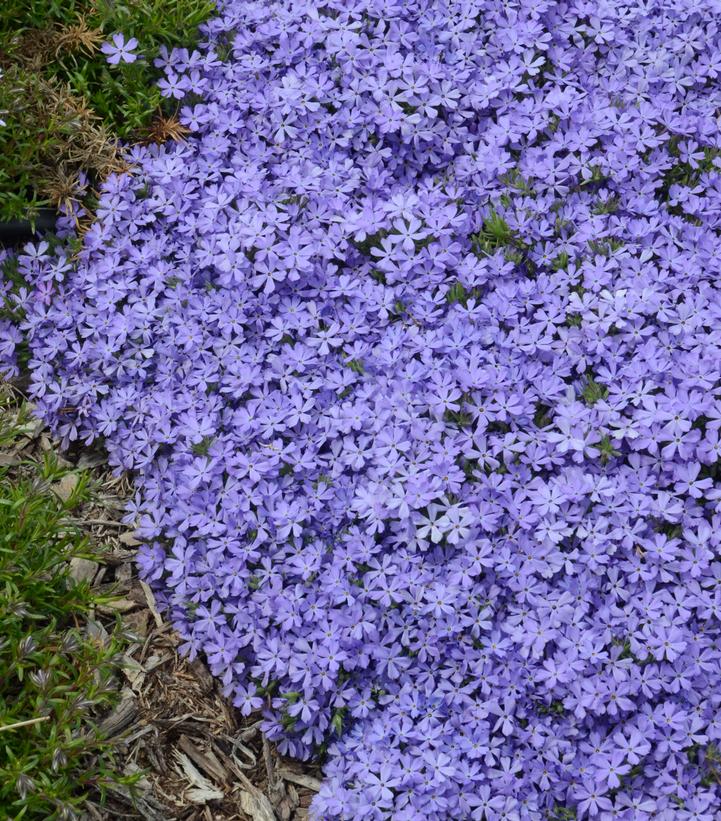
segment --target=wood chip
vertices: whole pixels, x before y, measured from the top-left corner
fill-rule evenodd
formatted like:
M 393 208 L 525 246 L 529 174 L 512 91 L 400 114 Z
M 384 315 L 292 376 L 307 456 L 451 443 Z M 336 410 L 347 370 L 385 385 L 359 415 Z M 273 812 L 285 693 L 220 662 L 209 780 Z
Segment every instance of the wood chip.
M 233 758 L 237 765 L 243 769 L 247 769 L 255 767 L 257 762 L 256 756 L 252 750 L 244 745 L 240 740 L 227 737 L 234 749 L 239 751 L 248 758 L 249 763 L 243 762 L 233 753 Z
M 215 684 L 215 680 L 212 676 L 203 662 L 199 659 L 194 659 L 189 665 L 190 669 L 193 674 L 195 680 L 199 686 L 201 694 L 206 695 L 213 691 Z
M 157 626 L 160 627 L 163 625 L 163 619 L 156 606 L 156 600 L 152 591 L 148 584 L 141 580 L 139 583 L 147 602 L 148 608 L 152 614 Z
M 86 804 L 86 808 L 90 817 L 96 821 L 103 821 L 103 817 L 100 813 L 89 800 Z
M 270 745 L 265 736 L 263 736 L 262 745 L 263 758 L 266 770 L 267 778 L 267 783 L 266 794 L 274 808 L 277 810 L 285 799 L 286 793 L 284 782 L 277 775 Z
M 17 427 L 17 433 L 32 439 L 34 438 L 43 430 L 44 424 L 42 420 L 38 418 L 34 418 Z M 47 440 L 47 437 L 44 433 L 43 435 Z
M 80 475 L 77 473 L 69 473 L 65 475 L 57 482 L 52 485 L 52 489 L 54 492 L 62 502 L 67 502 L 71 497 L 75 491 L 80 480 Z
M 116 574 L 115 579 L 102 586 L 97 586 L 97 592 L 102 595 L 115 596 L 122 596 L 131 600 L 135 601 L 136 605 L 140 603 L 135 596 L 129 595 L 132 588 L 132 579 L 127 580 Z M 145 607 L 144 599 L 141 604 Z
M 241 732 L 238 737 L 242 741 L 248 741 L 253 738 L 259 733 L 262 721 L 256 721 L 248 727 Z
M 144 666 L 147 672 L 151 671 L 168 661 L 173 657 L 173 653 L 163 653 L 162 655 L 154 654 L 148 657 L 144 662 Z
M 126 504 L 120 499 L 115 496 L 99 495 L 96 501 L 104 508 L 124 512 L 126 508 Z M 82 456 L 79 464 L 82 464 Z M 105 457 L 104 461 L 106 461 Z
M 221 715 L 219 717 L 226 731 L 233 733 L 237 732 L 239 722 L 238 721 L 238 714 L 228 701 L 223 700 L 219 703 Z
M 116 566 L 115 575 L 115 582 L 123 584 L 126 590 L 131 588 L 131 581 L 133 574 L 133 567 L 131 561 L 127 561 Z
M 109 738 L 113 737 L 121 733 L 135 722 L 139 714 L 137 702 L 135 697 L 124 697 L 109 715 L 104 718 L 100 723 L 99 728 L 102 734 Z
M 236 770 L 236 773 L 245 790 L 240 792 L 241 804 L 241 808 L 247 814 L 251 816 L 252 821 L 277 821 L 276 815 L 270 802 L 266 796 L 249 780 L 241 770 Z
M 89 525 L 124 529 L 126 525 L 120 522 L 109 519 L 89 518 L 84 518 L 78 522 L 87 526 Z
M 127 597 L 133 600 L 139 605 L 143 607 L 147 607 L 147 600 L 138 580 L 132 579 L 131 587 L 127 594 Z
M 146 669 L 133 658 L 126 653 L 123 658 L 122 669 L 124 675 L 135 692 L 140 692 L 146 676 Z
M 241 809 L 254 821 L 278 821 L 270 803 L 266 796 L 259 791 L 253 793 L 244 790 L 240 792 L 240 799 Z
M 230 774 L 218 759 L 212 750 L 202 751 L 197 746 L 187 735 L 181 735 L 178 740 L 178 747 L 201 769 L 219 784 L 230 783 L 231 779 Z
M 136 551 L 123 549 L 118 547 L 114 547 L 110 550 L 103 552 L 103 560 L 105 564 L 113 566 L 121 566 L 134 560 L 136 556 Z
M 69 563 L 69 572 L 71 577 L 77 582 L 88 581 L 92 583 L 100 567 L 99 563 L 91 560 L 80 557 L 73 557 Z
M 105 786 L 109 792 L 122 796 L 130 807 L 135 811 L 134 817 L 140 817 L 145 821 L 168 821 L 167 808 L 161 805 L 150 792 L 150 786 L 146 779 L 142 779 L 136 784 L 136 788 L 131 794 L 131 790 L 127 785 L 116 783 L 109 779 Z M 138 771 L 135 767 L 129 764 L 125 771 L 130 775 Z M 148 784 L 148 791 L 144 792 L 144 782 Z M 107 813 L 103 811 L 102 818 L 108 818 Z M 121 815 L 119 817 L 129 817 Z
M 137 611 L 126 614 L 123 619 L 123 627 L 143 640 L 147 635 L 148 631 L 148 623 L 150 615 L 148 609 L 142 609 Z
M 288 783 L 286 786 L 286 794 L 280 804 L 276 809 L 276 811 L 281 821 L 290 821 L 294 812 L 298 806 L 299 801 L 297 792 L 292 784 Z
M 308 775 L 295 772 L 286 768 L 279 767 L 276 771 L 277 775 L 281 778 L 315 792 L 319 792 L 322 785 L 320 780 Z
M 107 458 L 104 454 L 98 453 L 83 452 L 78 460 L 78 466 L 84 468 L 92 468 L 107 465 Z
M 155 728 L 152 724 L 147 724 L 138 730 L 127 737 L 123 739 L 123 743 L 128 747 L 141 738 L 146 735 L 153 732 Z
M 190 786 L 185 792 L 185 797 L 194 804 L 205 804 L 211 801 L 222 800 L 225 796 L 224 792 L 213 785 L 208 779 L 204 777 L 194 765 L 188 756 L 176 749 L 174 753 L 177 764 L 177 770 L 189 782 Z
M 105 604 L 98 606 L 98 611 L 107 615 L 111 615 L 117 612 L 123 613 L 136 609 L 139 605 L 134 601 L 124 598 L 119 598 L 110 601 Z

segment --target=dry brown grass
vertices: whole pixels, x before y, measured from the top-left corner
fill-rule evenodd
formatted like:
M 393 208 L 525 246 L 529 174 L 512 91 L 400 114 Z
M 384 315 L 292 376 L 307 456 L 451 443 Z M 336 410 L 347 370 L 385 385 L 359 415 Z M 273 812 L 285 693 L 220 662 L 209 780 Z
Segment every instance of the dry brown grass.
M 63 54 L 80 53 L 91 56 L 97 52 L 104 39 L 101 29 L 90 25 L 87 18 L 83 14 L 78 14 L 75 22 L 71 24 L 58 24 L 50 28 L 38 29 L 26 29 L 17 34 L 9 43 L 0 57 L 0 65 L 8 69 L 13 63 L 20 65 L 30 70 L 39 71 Z
M 16 120 L 22 119 L 25 128 L 37 134 L 37 143 L 32 157 L 18 156 L 18 163 L 26 163 L 29 175 L 38 193 L 54 207 L 66 209 L 68 213 L 73 213 L 86 191 L 81 185 L 80 170 L 97 180 L 104 180 L 110 173 L 127 171 L 130 166 L 122 159 L 118 142 L 107 127 L 89 107 L 85 99 L 73 93 L 70 86 L 54 78 L 16 64 L 10 67 L 3 79 L 10 85 L 13 109 L 7 115 Z
M 190 133 L 191 130 L 181 124 L 175 115 L 166 117 L 161 114 L 156 117 L 148 130 L 144 142 L 150 142 L 161 143 L 168 140 L 181 141 Z
M 83 52 L 88 55 L 93 55 L 99 48 L 104 38 L 102 31 L 98 28 L 89 26 L 86 18 L 79 14 L 77 22 L 71 25 L 59 26 L 51 33 L 55 36 L 54 53 L 56 57 L 65 52 Z

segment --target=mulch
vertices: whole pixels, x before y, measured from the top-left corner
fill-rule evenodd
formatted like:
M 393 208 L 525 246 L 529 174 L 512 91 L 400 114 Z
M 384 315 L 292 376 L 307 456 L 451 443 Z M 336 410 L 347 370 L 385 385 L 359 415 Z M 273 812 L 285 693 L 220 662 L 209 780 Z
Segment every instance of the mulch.
M 179 655 L 180 638 L 158 610 L 151 590 L 137 575 L 134 559 L 138 543 L 127 525 L 123 524 L 124 501 L 133 490 L 128 476 L 115 477 L 108 471 L 101 451 L 82 447 L 61 454 L 39 421 L 28 424 L 21 442 L 10 452 L 0 450 L 0 464 L 19 465 L 26 459 L 40 459 L 50 450 L 70 473 L 49 488 L 63 498 L 72 493 L 78 470 L 87 469 L 93 478 L 91 499 L 72 512 L 74 521 L 87 535 L 101 562 L 74 558 L 69 569 L 75 578 L 88 580 L 96 591 L 118 597 L 111 606 L 98 608 L 84 628 L 100 642 L 108 641 L 119 613 L 123 628 L 133 638 L 115 678 L 120 700 L 111 712 L 96 718 L 105 736 L 113 740 L 127 774 L 143 772 L 131 794 L 126 788 L 112 787 L 106 802 L 88 805 L 88 819 L 141 819 L 145 821 L 307 821 L 309 803 L 321 784 L 318 767 L 286 759 L 262 736 L 260 715 L 242 716 L 223 695 L 218 684 L 200 659 L 191 662 Z

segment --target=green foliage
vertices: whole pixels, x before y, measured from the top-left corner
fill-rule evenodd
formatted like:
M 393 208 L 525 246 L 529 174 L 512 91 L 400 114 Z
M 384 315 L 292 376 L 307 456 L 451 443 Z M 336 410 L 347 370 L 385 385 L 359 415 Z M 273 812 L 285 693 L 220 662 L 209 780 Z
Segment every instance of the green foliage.
M 704 762 L 706 773 L 702 782 L 707 786 L 721 781 L 721 750 L 713 743 L 709 743 L 705 749 Z
M 481 230 L 476 234 L 472 236 L 472 242 L 474 250 L 477 254 L 493 254 L 498 248 L 511 245 L 515 242 L 515 237 L 509 226 L 503 217 L 494 210 L 491 210 L 489 216 L 485 219 Z
M 192 445 L 192 451 L 195 456 L 207 456 L 214 441 L 216 437 L 210 436 L 206 436 L 199 442 Z
M 539 704 L 537 707 L 538 714 L 542 716 L 547 716 L 562 717 L 565 712 L 565 707 L 561 701 L 556 700 L 551 702 L 550 704 Z
M 345 707 L 334 709 L 331 720 L 331 727 L 333 731 L 337 736 L 341 736 L 343 734 L 344 726 L 344 720 L 349 710 Z
M 499 178 L 502 183 L 509 188 L 514 189 L 526 195 L 532 195 L 533 191 L 529 183 L 523 177 L 517 167 L 513 167 Z M 460 204 L 464 204 L 462 200 Z
M 572 808 L 567 808 L 557 804 L 550 813 L 549 816 L 550 821 L 572 821 L 577 818 L 576 811 Z
M 19 294 L 22 287 L 26 284 L 17 269 L 17 258 L 11 254 L 0 267 L 0 280 L 10 287 L 10 295 L 15 296 Z M 19 326 L 25 317 L 25 311 L 11 300 L 6 298 L 0 306 L 0 320 L 5 320 Z M 19 366 L 24 370 L 30 358 L 29 345 L 27 340 L 24 336 L 22 341 L 16 346 L 15 356 Z M 0 438 L 0 447 L 2 442 Z
M 450 305 L 459 304 L 466 308 L 470 300 L 479 301 L 482 296 L 482 292 L 480 288 L 473 288 L 467 291 L 460 281 L 455 281 L 450 287 L 446 294 L 446 302 Z
M 588 169 L 590 172 L 590 176 L 579 184 L 582 186 L 596 185 L 604 181 L 607 177 L 599 166 L 595 165 L 591 165 Z
M 96 558 L 66 513 L 87 495 L 88 476 L 81 474 L 69 499 L 63 503 L 48 485 L 65 473 L 50 459 L 43 464 L 24 464 L 19 473 L 10 474 L 10 468 L 0 468 L 0 703 L 0 818 L 49 819 L 79 815 L 89 795 L 101 800 L 109 785 L 134 781 L 118 776 L 112 747 L 100 738 L 92 717 L 115 701 L 117 691 L 112 681 L 124 642 L 119 628 L 104 642 L 93 637 L 86 628 L 92 609 L 108 600 L 93 593 L 87 582 L 75 583 L 69 573 L 69 562 L 72 557 Z M 0 445 L 7 448 L 19 440 L 29 425 L 28 413 L 0 409 Z
M 465 289 L 461 282 L 456 281 L 450 287 L 446 295 L 446 299 L 449 304 L 459 303 L 463 304 L 467 298 L 467 294 Z
M 535 408 L 534 420 L 534 425 L 538 428 L 543 428 L 552 423 L 552 409 L 548 406 L 541 403 L 538 403 Z
M 605 465 L 613 458 L 620 456 L 620 452 L 613 447 L 613 444 L 608 436 L 604 435 L 601 440 L 597 443 L 597 447 L 601 464 Z
M 596 215 L 611 214 L 616 213 L 619 207 L 619 201 L 617 197 L 612 196 L 604 200 L 599 201 L 592 209 L 592 213 Z
M 677 162 L 664 173 L 660 195 L 665 200 L 669 195 L 671 186 L 677 184 L 692 187 L 698 184 L 703 175 L 712 172 L 718 168 L 717 162 L 721 155 L 721 150 L 707 147 L 700 150 L 704 157 L 696 161 L 696 168 L 687 162 Z M 680 153 L 678 149 L 679 136 L 669 140 L 669 148 L 672 155 L 679 157 Z
M 562 252 L 556 256 L 552 262 L 552 267 L 554 271 L 567 270 L 570 260 L 569 256 L 567 252 Z
M 529 275 L 533 275 L 533 267 L 527 257 L 528 246 L 518 237 L 498 211 L 492 208 L 479 231 L 471 236 L 471 242 L 473 253 L 478 257 L 491 256 L 501 249 L 506 260 L 516 266 L 526 262 Z M 510 204 L 510 200 L 506 194 L 500 198 L 501 205 L 507 208 Z M 522 178 L 518 177 L 516 182 Z
M 617 251 L 623 247 L 623 242 L 615 238 L 610 238 L 606 241 L 596 240 L 588 240 L 588 246 L 591 252 L 595 255 L 599 255 L 605 257 L 610 257 Z
M 585 380 L 581 395 L 584 401 L 587 405 L 592 406 L 597 402 L 601 400 L 605 400 L 608 396 L 608 389 L 603 385 L 595 381 L 595 379 L 591 376 Z
M 382 229 L 372 234 L 367 236 L 362 240 L 353 240 L 352 243 L 361 254 L 368 256 L 373 248 L 377 248 L 381 247 L 380 242 L 389 235 L 389 231 Z
M 39 206 L 68 204 L 82 195 L 78 172 L 85 171 L 92 184 L 125 167 L 118 154 L 117 138 L 130 141 L 171 136 L 153 130 L 150 123 L 161 118 L 165 123 L 175 114 L 176 103 L 163 99 L 155 83 L 161 71 L 152 64 L 162 45 L 191 47 L 197 40 L 197 27 L 213 12 L 214 0 L 5 0 L 0 6 L 0 112 L 7 125 L 0 127 L 0 220 L 31 216 Z M 138 61 L 109 66 L 99 47 L 115 32 L 138 38 Z
M 469 413 L 462 411 L 456 412 L 450 411 L 446 411 L 444 415 L 444 421 L 460 429 L 465 430 L 472 428 L 473 418 Z
M 566 315 L 565 325 L 568 327 L 581 327 L 583 323 L 582 315 L 577 313 L 570 313 Z

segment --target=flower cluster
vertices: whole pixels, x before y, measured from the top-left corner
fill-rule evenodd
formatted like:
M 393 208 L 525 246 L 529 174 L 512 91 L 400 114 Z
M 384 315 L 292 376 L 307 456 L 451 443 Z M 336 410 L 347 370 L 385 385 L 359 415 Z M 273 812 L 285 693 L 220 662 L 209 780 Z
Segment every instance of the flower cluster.
M 192 655 L 202 652 L 241 711 L 263 709 L 265 730 L 284 752 L 301 757 L 327 752 L 326 783 L 314 805 L 319 820 L 718 819 L 721 730 L 721 231 L 721 15 L 702 0 L 334 0 L 278 2 L 225 0 L 198 50 L 163 53 L 164 95 L 182 100 L 181 121 L 194 135 L 185 143 L 130 150 L 134 173 L 109 179 L 78 257 L 44 244 L 26 246 L 17 263 L 33 290 L 22 302 L 37 406 L 64 441 L 103 439 L 114 467 L 136 471 L 138 492 L 128 512 L 145 542 L 138 561 Z
M 16 354 L 17 348 L 23 338 L 14 321 L 15 315 L 11 292 L 13 288 L 9 279 L 0 277 L 0 379 L 16 378 L 19 374 Z M 0 249 L 0 270 L 13 264 L 13 255 L 6 249 Z

